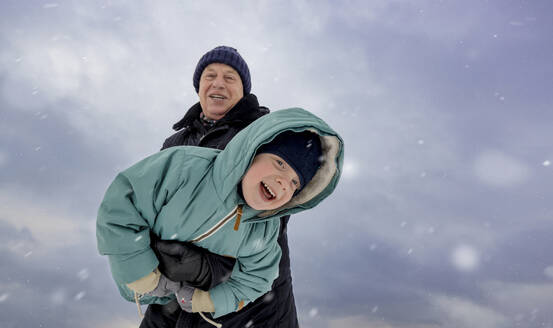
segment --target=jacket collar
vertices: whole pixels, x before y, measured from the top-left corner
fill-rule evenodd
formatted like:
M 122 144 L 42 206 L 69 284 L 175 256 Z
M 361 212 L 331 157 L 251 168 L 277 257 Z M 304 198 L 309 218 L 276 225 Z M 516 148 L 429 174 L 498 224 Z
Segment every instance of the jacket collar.
M 242 98 L 234 107 L 230 109 L 225 116 L 216 122 L 215 126 L 234 121 L 240 121 L 247 124 L 268 113 L 270 111 L 265 107 L 260 107 L 256 96 L 250 93 Z M 199 102 L 189 108 L 184 117 L 179 121 L 173 125 L 173 129 L 177 131 L 192 125 L 195 120 L 200 120 L 200 114 L 202 110 Z

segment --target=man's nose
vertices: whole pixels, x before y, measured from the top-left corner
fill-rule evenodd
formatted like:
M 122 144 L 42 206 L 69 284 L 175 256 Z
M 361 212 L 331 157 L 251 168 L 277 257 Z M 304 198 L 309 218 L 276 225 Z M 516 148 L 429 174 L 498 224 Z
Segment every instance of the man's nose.
M 220 88 L 224 87 L 224 79 L 221 77 L 217 77 L 213 80 L 212 87 L 216 88 Z

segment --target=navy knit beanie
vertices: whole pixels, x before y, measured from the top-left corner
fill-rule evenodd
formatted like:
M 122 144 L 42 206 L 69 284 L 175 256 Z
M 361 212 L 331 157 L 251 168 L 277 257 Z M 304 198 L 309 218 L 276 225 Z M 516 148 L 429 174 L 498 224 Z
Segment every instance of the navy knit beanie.
M 205 54 L 201 57 L 196 67 L 193 77 L 193 84 L 197 94 L 199 91 L 199 84 L 202 73 L 207 66 L 212 63 L 220 63 L 228 65 L 235 69 L 238 73 L 242 81 L 244 94 L 245 95 L 249 94 L 251 90 L 251 82 L 249 69 L 246 62 L 244 60 L 240 55 L 237 50 L 231 47 L 223 46 L 218 46 Z
M 311 180 L 320 166 L 322 153 L 321 144 L 318 134 L 307 131 L 299 132 L 287 131 L 280 134 L 269 143 L 260 147 L 256 154 L 265 153 L 270 153 L 278 155 L 288 163 L 294 170 L 297 174 L 300 180 L 300 187 L 295 194 L 304 188 Z

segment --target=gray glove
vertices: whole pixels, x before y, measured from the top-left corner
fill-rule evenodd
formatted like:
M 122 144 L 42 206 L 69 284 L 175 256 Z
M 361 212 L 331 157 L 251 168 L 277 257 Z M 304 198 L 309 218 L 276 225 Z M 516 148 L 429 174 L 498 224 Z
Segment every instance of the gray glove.
M 177 300 L 182 310 L 191 313 L 192 311 L 192 297 L 194 293 L 195 288 L 186 285 L 182 285 L 180 289 L 175 293 L 177 298 Z
M 165 275 L 161 274 L 157 287 L 153 290 L 145 294 L 149 296 L 163 297 L 171 295 L 176 293 L 181 288 L 183 284 L 180 282 L 175 282 L 168 279 Z

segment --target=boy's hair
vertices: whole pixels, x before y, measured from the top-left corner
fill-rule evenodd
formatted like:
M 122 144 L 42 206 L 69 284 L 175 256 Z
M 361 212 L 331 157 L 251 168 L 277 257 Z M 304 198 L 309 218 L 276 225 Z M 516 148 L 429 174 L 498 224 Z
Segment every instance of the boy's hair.
M 297 174 L 300 180 L 300 188 L 294 193 L 296 194 L 304 188 L 314 176 L 321 164 L 322 152 L 320 139 L 317 134 L 307 131 L 298 132 L 290 131 L 286 131 L 281 133 L 270 142 L 262 146 L 258 149 L 257 154 L 266 153 L 271 153 L 277 155 L 287 162 L 294 170 Z

